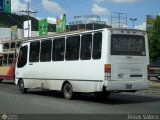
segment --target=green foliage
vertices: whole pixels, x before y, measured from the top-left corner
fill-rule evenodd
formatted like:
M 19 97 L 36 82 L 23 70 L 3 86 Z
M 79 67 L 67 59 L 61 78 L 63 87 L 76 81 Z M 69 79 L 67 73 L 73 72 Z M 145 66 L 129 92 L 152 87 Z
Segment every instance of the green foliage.
M 160 16 L 157 16 L 154 21 L 154 24 L 152 29 L 153 30 L 149 31 L 148 39 L 149 37 L 149 44 L 150 54 L 150 58 L 152 61 L 153 62 L 154 62 L 159 59 L 160 59 Z

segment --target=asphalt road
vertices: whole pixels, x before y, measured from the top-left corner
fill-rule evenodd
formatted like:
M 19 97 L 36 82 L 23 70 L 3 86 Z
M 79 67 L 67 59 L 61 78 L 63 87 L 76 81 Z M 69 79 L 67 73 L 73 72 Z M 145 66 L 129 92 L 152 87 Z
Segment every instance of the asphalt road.
M 0 86 L 0 114 L 10 114 L 14 115 L 21 114 L 90 114 L 94 115 L 101 114 L 121 114 L 125 115 L 134 114 L 159 114 L 160 112 L 160 97 L 156 96 L 149 96 L 145 95 L 145 96 L 135 94 L 119 93 L 115 93 L 111 94 L 109 98 L 105 100 L 105 99 L 101 100 L 96 98 L 93 94 L 83 94 L 73 100 L 66 100 L 64 99 L 62 94 L 60 93 L 54 93 L 50 91 L 31 90 L 26 94 L 20 94 L 18 90 L 18 87 L 13 84 L 7 84 L 1 83 Z M 159 118 L 158 120 L 160 119 L 160 115 Z

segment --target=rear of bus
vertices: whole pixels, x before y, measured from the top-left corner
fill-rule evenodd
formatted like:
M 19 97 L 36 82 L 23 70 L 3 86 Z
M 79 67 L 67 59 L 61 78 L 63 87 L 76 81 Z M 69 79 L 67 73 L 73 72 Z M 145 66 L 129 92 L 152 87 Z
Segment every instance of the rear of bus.
M 145 31 L 136 30 L 128 29 L 109 29 L 108 34 L 108 48 L 107 61 L 104 68 L 105 70 L 105 81 L 104 83 L 107 91 L 118 91 L 116 92 L 127 91 L 133 92 L 135 91 L 144 89 L 148 89 L 148 77 L 149 57 L 148 42 L 147 35 Z
M 2 56 L 0 56 L 0 82 L 2 82 L 2 80 L 14 80 L 15 72 L 15 60 L 16 60 L 15 56 L 15 52 L 4 52 Z

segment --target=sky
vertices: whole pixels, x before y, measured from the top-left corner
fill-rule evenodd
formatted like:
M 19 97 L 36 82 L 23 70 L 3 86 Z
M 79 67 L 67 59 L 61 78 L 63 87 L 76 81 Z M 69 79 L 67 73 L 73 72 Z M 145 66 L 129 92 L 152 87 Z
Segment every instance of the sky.
M 110 25 L 111 23 L 111 13 L 115 12 L 128 14 L 127 15 L 127 25 L 128 29 L 133 27 L 133 23 L 129 18 L 133 19 L 137 18 L 137 19 L 134 24 L 135 24 L 135 28 L 145 30 L 146 19 L 146 15 L 160 15 L 160 0 L 12 0 L 12 13 L 21 14 L 19 11 L 28 9 L 27 8 L 27 2 L 29 2 L 30 6 L 30 10 L 38 13 L 31 15 L 39 19 L 48 19 L 49 24 L 50 23 L 54 23 L 56 22 L 56 18 L 61 16 L 62 14 L 66 14 L 67 18 L 67 23 L 71 22 L 75 20 L 73 17 L 75 16 L 92 15 L 98 15 Z

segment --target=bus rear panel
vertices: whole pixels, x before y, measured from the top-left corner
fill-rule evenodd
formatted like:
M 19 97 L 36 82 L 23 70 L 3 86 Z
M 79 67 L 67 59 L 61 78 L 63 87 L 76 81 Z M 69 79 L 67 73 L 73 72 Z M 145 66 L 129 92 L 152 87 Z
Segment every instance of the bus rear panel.
M 108 46 L 109 45 L 110 52 L 108 52 L 107 61 L 106 65 L 105 66 L 105 77 L 106 81 L 105 82 L 105 86 L 107 91 L 134 91 L 148 88 L 148 70 L 149 60 L 148 45 L 147 36 L 145 32 L 144 31 L 134 30 L 121 30 L 123 29 L 116 30 L 112 29 L 114 30 L 110 30 L 110 35 L 109 33 L 110 39 Z M 109 70 L 106 69 L 111 69 Z

